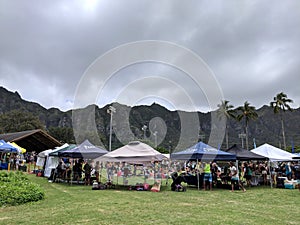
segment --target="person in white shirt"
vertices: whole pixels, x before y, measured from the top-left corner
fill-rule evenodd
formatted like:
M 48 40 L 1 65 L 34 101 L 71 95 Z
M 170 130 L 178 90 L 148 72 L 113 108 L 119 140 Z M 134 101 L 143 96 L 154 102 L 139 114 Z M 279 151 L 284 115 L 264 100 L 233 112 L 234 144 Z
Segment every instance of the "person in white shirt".
M 231 192 L 234 192 L 234 187 L 237 183 L 239 186 L 243 191 L 244 192 L 246 192 L 246 190 L 242 184 L 239 180 L 239 177 L 238 172 L 236 167 L 235 167 L 233 162 L 228 163 L 230 164 L 230 169 L 231 185 Z

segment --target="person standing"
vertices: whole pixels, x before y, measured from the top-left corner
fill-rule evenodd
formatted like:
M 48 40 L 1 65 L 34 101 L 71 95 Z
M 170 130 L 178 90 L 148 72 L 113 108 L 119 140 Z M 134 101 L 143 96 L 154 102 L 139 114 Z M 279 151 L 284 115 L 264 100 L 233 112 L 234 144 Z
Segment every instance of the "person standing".
M 292 176 L 292 171 L 291 166 L 289 161 L 285 166 L 285 169 L 286 177 L 289 179 L 287 180 L 291 180 Z
M 91 181 L 91 176 L 92 166 L 90 164 L 89 160 L 87 160 L 83 168 L 85 175 L 85 185 L 90 185 Z
M 249 187 L 251 187 L 252 171 L 251 168 L 248 164 L 249 163 L 244 163 L 244 174 L 245 172 L 244 177 L 246 180 L 248 188 Z
M 206 190 L 206 186 L 207 182 L 209 182 L 209 186 L 211 191 L 212 191 L 212 178 L 211 167 L 210 163 L 205 163 L 204 165 L 204 169 L 203 184 L 203 190 Z
M 239 175 L 236 167 L 235 167 L 233 162 L 228 163 L 230 164 L 230 168 L 228 169 L 230 169 L 231 185 L 231 192 L 234 192 L 234 186 L 237 185 L 244 191 L 242 192 L 246 192 L 246 190 L 242 184 L 239 180 Z
M 218 163 L 214 162 L 211 165 L 211 170 L 213 182 L 213 184 L 217 185 L 218 181 L 220 181 L 221 169 L 217 164 Z

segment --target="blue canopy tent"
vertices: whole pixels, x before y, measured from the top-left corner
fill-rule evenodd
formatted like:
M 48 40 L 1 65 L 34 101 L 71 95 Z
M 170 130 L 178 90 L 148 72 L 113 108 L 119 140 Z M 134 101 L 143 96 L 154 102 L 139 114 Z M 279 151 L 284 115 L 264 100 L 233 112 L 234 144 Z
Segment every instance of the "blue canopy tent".
M 94 159 L 108 153 L 108 151 L 104 149 L 97 147 L 92 144 L 87 140 L 86 140 L 78 146 L 74 148 L 70 149 L 60 152 L 58 152 L 58 156 L 61 157 L 77 158 Z
M 0 140 L 0 152 L 4 154 L 5 153 L 19 153 L 17 148 L 7 143 L 3 140 Z M 0 159 L 0 165 L 1 169 L 9 169 L 9 164 L 5 162 L 2 163 L 1 160 L 2 156 L 0 155 L 1 156 Z
M 170 157 L 171 157 L 172 160 L 193 160 L 212 161 L 232 161 L 236 160 L 236 155 L 226 152 L 220 150 L 206 144 L 202 142 L 200 142 L 185 150 L 177 152 L 172 153 Z
M 185 150 L 177 152 L 172 153 L 171 156 L 170 156 L 172 160 L 196 160 L 198 165 L 199 160 L 207 162 L 218 161 L 232 161 L 236 160 L 236 155 L 222 151 L 206 144 L 202 142 L 200 142 Z M 197 171 L 197 181 L 198 191 L 200 186 L 200 181 L 199 174 Z
M 18 153 L 18 149 L 12 145 L 11 145 L 7 143 L 3 140 L 0 140 L 0 152 L 5 152 Z

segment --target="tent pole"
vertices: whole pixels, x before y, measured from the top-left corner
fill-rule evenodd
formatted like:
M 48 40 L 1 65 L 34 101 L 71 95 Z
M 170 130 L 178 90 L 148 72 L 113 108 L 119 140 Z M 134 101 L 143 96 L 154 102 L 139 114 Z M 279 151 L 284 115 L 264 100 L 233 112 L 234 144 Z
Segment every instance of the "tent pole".
M 100 171 L 100 175 L 99 173 L 100 178 L 99 179 L 99 183 L 101 184 L 102 173 L 103 163 L 104 162 L 101 162 Z
M 156 181 L 156 179 L 155 166 L 156 166 L 154 161 L 154 171 L 153 169 L 154 173 L 153 174 L 154 178 L 153 176 L 154 180 L 154 185 Z
M 238 177 L 239 181 L 240 180 L 239 173 L 238 160 L 237 158 L 236 160 L 236 166 Z
M 73 159 L 70 160 L 72 160 L 70 164 L 71 169 L 70 180 L 71 185 L 72 185 L 73 179 L 73 165 L 74 167 Z
M 270 187 L 273 188 L 272 174 L 270 162 L 270 159 L 268 162 L 269 172 L 270 176 L 269 174 L 270 178 Z
M 118 164 L 117 176 L 117 186 L 118 184 L 118 179 L 119 175 L 118 174 L 119 174 L 120 166 Z
M 197 181 L 198 190 L 199 192 L 200 188 L 199 185 L 200 187 L 199 178 L 199 171 L 197 168 Z M 198 167 L 198 157 L 197 159 L 197 163 L 196 168 Z
M 237 173 L 239 174 L 238 159 L 237 161 L 236 159 L 236 165 Z

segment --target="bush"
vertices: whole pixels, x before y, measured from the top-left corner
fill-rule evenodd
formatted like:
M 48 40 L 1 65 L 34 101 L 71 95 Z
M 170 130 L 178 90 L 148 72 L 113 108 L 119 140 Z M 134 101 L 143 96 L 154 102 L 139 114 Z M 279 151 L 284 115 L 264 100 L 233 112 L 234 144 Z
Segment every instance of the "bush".
M 23 204 L 28 202 L 37 201 L 43 199 L 45 195 L 44 191 L 40 186 L 29 181 L 27 177 L 21 172 L 0 172 L 0 206 L 9 206 Z

